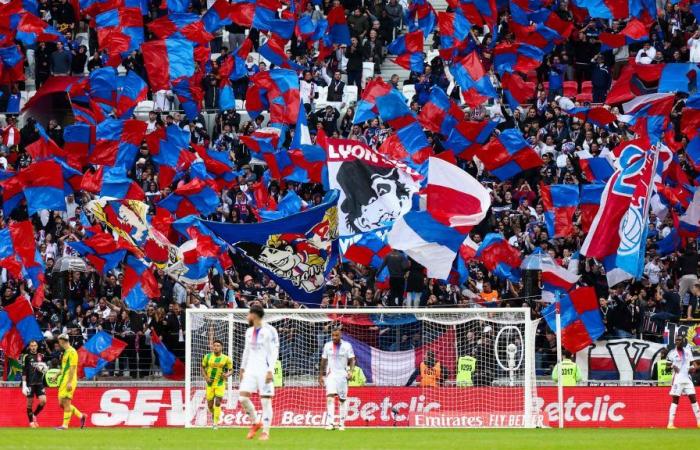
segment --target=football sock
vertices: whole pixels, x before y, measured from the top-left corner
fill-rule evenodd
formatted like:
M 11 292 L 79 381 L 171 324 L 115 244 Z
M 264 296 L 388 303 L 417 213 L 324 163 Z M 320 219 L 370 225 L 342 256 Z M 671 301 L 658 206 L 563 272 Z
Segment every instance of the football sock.
M 213 423 L 214 425 L 218 425 L 220 417 L 221 409 L 221 407 L 215 405 L 213 408 Z
M 673 425 L 675 417 L 676 411 L 678 405 L 674 403 L 671 403 L 669 410 L 669 420 L 668 424 L 671 425 Z
M 695 416 L 697 423 L 700 424 L 700 407 L 697 402 L 696 403 L 692 403 L 691 406 Z
M 79 419 L 80 419 L 84 416 L 83 415 L 75 406 L 71 405 L 71 413 L 77 417 Z
M 34 419 L 33 413 L 31 408 L 27 406 L 26 411 L 29 422 L 30 423 L 32 423 Z
M 68 428 L 72 416 L 72 412 L 65 412 L 64 410 L 63 417 L 63 426 L 64 428 Z
M 272 418 L 273 414 L 272 405 L 272 398 L 261 398 L 262 412 L 263 432 L 269 433 Z
M 341 401 L 340 404 L 339 411 L 340 409 L 340 424 L 344 426 L 345 421 L 347 413 L 347 405 L 345 401 Z
M 35 409 L 33 413 L 33 414 L 34 417 L 38 416 L 41 411 L 43 410 L 44 406 L 45 405 L 39 404 Z
M 254 406 L 251 400 L 247 397 L 241 397 L 240 402 L 243 408 L 246 412 L 251 422 L 251 424 L 255 424 L 257 421 L 257 414 Z
M 326 421 L 328 425 L 332 425 L 334 421 L 334 417 L 335 401 L 334 397 L 327 397 L 327 421 Z

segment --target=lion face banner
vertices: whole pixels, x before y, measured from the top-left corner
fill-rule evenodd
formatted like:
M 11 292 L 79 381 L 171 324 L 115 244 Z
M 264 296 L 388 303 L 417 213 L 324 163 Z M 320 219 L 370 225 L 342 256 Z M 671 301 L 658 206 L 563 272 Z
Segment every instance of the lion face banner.
M 338 191 L 330 191 L 322 203 L 305 211 L 280 219 L 256 224 L 233 224 L 208 221 L 201 221 L 205 226 L 252 261 L 294 299 L 307 303 L 320 303 L 327 274 L 335 264 L 338 253 L 338 213 L 337 209 Z
M 335 139 L 328 139 L 327 154 L 329 182 L 330 188 L 339 190 L 338 228 L 340 236 L 347 236 L 374 230 L 390 225 L 397 219 L 411 210 L 414 194 L 420 189 L 419 180 L 421 176 L 405 165 L 387 158 L 358 141 Z

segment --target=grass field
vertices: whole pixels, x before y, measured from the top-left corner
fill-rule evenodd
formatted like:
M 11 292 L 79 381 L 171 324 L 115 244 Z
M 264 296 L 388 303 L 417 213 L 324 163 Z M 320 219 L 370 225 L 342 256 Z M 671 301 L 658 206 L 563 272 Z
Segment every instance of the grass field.
M 667 430 L 663 429 L 574 429 L 560 430 L 554 429 L 532 430 L 504 429 L 349 429 L 343 432 L 314 429 L 273 429 L 270 440 L 266 442 L 244 440 L 246 431 L 242 429 L 94 429 L 59 431 L 51 429 L 0 428 L 0 449 L 6 450 L 15 449 L 130 449 L 134 450 L 169 449 L 282 449 L 286 450 L 405 449 L 441 450 L 452 449 L 547 449 L 564 448 L 568 450 L 579 449 L 632 449 L 636 450 L 651 448 L 662 442 L 664 448 L 696 448 L 700 442 L 700 429 Z

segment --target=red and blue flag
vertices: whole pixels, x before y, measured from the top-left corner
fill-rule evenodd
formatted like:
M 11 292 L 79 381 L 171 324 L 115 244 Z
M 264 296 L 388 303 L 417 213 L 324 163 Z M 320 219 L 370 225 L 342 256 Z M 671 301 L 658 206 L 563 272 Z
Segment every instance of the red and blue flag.
M 151 329 L 151 341 L 153 349 L 157 355 L 162 374 L 166 378 L 172 380 L 184 380 L 185 376 L 185 366 L 182 361 L 175 356 L 164 344 L 154 329 Z
M 331 44 L 346 45 L 350 46 L 350 34 L 348 26 L 346 22 L 346 17 L 344 8 L 339 5 L 333 8 L 328 12 L 327 17 L 328 26 L 327 27 L 327 34 Z
M 198 179 L 194 179 L 178 187 L 168 196 L 159 202 L 158 206 L 163 208 L 169 211 L 179 218 L 192 214 L 207 216 L 215 212 L 220 202 L 216 191 L 205 181 Z
M 438 13 L 438 19 L 440 43 L 440 53 L 443 58 L 447 60 L 451 60 L 458 55 L 466 55 L 468 46 L 473 43 L 470 37 L 471 24 L 460 9 L 450 12 L 442 12 Z
M 83 346 L 78 349 L 79 376 L 89 380 L 93 378 L 97 375 L 111 362 L 117 359 L 126 347 L 127 343 L 114 337 L 105 331 L 98 331 L 95 335 L 90 338 Z
M 596 157 L 588 155 L 579 157 L 579 166 L 583 175 L 588 182 L 593 183 L 606 183 L 608 179 L 614 174 L 614 168 L 609 160 L 605 157 Z
M 141 47 L 143 55 L 145 66 L 152 91 L 168 90 L 172 82 L 183 77 L 188 78 L 193 76 L 195 72 L 194 45 L 191 41 L 185 39 L 171 38 L 161 40 L 155 40 L 144 43 Z
M 299 79 L 295 71 L 287 69 L 280 69 L 276 68 L 269 71 L 259 72 L 250 79 L 251 84 L 246 95 L 246 108 L 253 119 L 259 115 L 263 109 L 268 109 L 270 113 L 270 122 L 285 124 L 295 124 L 298 117 L 300 100 L 299 87 Z
M 190 4 L 190 0 L 162 0 L 160 5 L 160 9 L 163 10 L 167 9 L 169 14 L 176 13 L 183 13 L 187 11 Z
M 133 166 L 138 152 L 145 135 L 147 125 L 145 122 L 133 119 L 129 120 L 108 119 L 97 125 L 95 133 L 96 142 L 92 152 L 89 156 L 88 161 L 93 164 L 103 165 L 113 167 L 121 167 L 129 171 Z
M 4 310 L 0 312 L 0 348 L 4 351 L 6 355 L 14 359 L 18 359 L 24 349 L 32 339 L 41 342 L 44 338 L 30 303 L 25 297 L 20 295 L 14 302 L 4 306 Z
M 25 46 L 29 46 L 39 42 L 60 42 L 67 44 L 65 37 L 55 28 L 35 15 L 30 13 L 24 13 L 17 25 L 16 32 L 16 40 L 21 41 Z
M 557 185 L 542 185 L 540 191 L 543 206 L 545 211 L 544 216 L 549 236 L 554 238 L 572 235 L 574 231 L 573 216 L 579 204 L 579 189 L 578 185 L 561 184 Z
M 191 120 L 195 119 L 201 112 L 202 105 L 204 94 L 202 87 L 197 81 L 202 79 L 202 77 L 198 71 L 193 78 L 182 77 L 172 82 L 172 92 L 176 95 L 187 118 Z
M 0 71 L 0 82 L 3 84 L 8 84 L 19 81 L 23 81 L 25 79 L 24 70 L 24 56 L 17 45 L 12 45 L 8 47 L 0 48 L 0 60 L 1 64 Z
M 159 129 L 147 135 L 145 139 L 154 163 L 157 166 L 159 174 L 159 185 L 163 188 L 167 187 L 178 177 L 184 175 L 196 158 L 195 154 L 189 150 L 190 140 L 190 132 L 181 128 L 176 125 L 172 124 L 164 128 Z
M 476 156 L 481 160 L 484 165 L 486 170 L 501 180 L 509 179 L 523 171 L 541 166 L 543 162 L 539 155 L 528 143 L 517 129 L 507 129 L 496 136 L 487 144 L 477 151 Z
M 482 262 L 487 269 L 497 277 L 515 282 L 519 282 L 521 274 L 520 272 L 521 258 L 520 252 L 506 241 L 502 234 L 494 233 L 489 233 L 482 240 L 476 253 L 475 258 Z
M 343 254 L 344 258 L 367 267 L 371 267 L 378 270 L 382 264 L 386 255 L 392 250 L 387 241 L 387 234 L 386 230 L 379 229 L 364 233 L 347 247 Z
M 143 17 L 140 8 L 121 8 L 121 7 L 100 13 L 96 17 L 96 23 L 97 35 L 100 49 L 105 49 L 109 55 L 108 64 L 116 68 L 121 62 L 121 58 L 124 58 L 134 51 L 139 50 L 144 41 Z
M 618 48 L 627 45 L 640 43 L 649 39 L 649 25 L 642 22 L 636 19 L 632 19 L 627 24 L 619 33 L 609 33 L 605 32 L 601 33 L 598 38 L 601 43 L 601 51 L 605 50 Z
M 160 298 L 160 289 L 154 275 L 152 267 L 141 260 L 133 256 L 127 256 L 123 267 L 124 271 L 124 277 L 122 283 L 122 298 L 129 309 L 137 311 L 143 311 L 146 307 L 151 299 Z
M 464 120 L 464 113 L 454 101 L 447 96 L 443 89 L 438 86 L 434 86 L 431 90 L 429 100 L 423 106 L 418 117 L 421 125 L 425 128 L 433 132 L 442 134 L 444 136 L 449 136 L 451 132 L 458 124 Z
M 567 293 L 563 292 L 559 294 L 557 302 L 550 304 L 543 310 L 542 314 L 550 328 L 555 332 L 557 331 L 556 322 L 556 311 L 559 310 L 561 321 L 561 332 L 562 346 L 570 352 L 574 353 L 587 347 L 605 333 L 605 327 L 600 313 L 597 295 L 593 287 L 581 287 Z
M 519 74 L 515 73 L 506 72 L 501 75 L 501 86 L 504 98 L 508 104 L 512 109 L 516 108 L 520 105 L 526 103 L 535 97 L 535 85 L 531 83 L 528 84 Z
M 495 46 L 493 60 L 495 70 L 500 74 L 507 72 L 521 72 L 525 73 L 531 70 L 536 70 L 541 64 L 545 53 L 540 48 L 524 43 L 503 43 Z
M 473 106 L 482 104 L 486 99 L 496 98 L 497 94 L 490 79 L 483 66 L 477 52 L 473 51 L 464 57 L 453 63 L 450 68 L 456 82 L 462 90 L 462 95 L 466 103 Z
M 145 194 L 142 188 L 132 179 L 127 176 L 126 169 L 118 166 L 111 168 L 104 166 L 99 166 L 99 168 L 92 172 L 88 171 L 84 175 L 80 186 L 82 190 L 85 190 L 92 193 L 98 193 L 102 197 L 107 197 L 117 199 L 145 200 Z
M 464 159 L 470 159 L 474 157 L 479 149 L 488 141 L 499 122 L 494 120 L 480 121 L 482 122 L 468 121 L 462 121 L 457 124 L 449 134 L 448 138 L 444 143 L 445 149 L 452 151 L 455 156 Z
M 79 241 L 68 242 L 68 245 L 80 255 L 88 260 L 98 272 L 105 274 L 115 268 L 121 263 L 125 256 L 127 251 L 125 246 L 114 239 L 111 234 L 100 232 Z
M 147 27 L 157 38 L 164 39 L 173 37 L 188 40 L 199 45 L 208 45 L 210 41 L 215 37 L 207 31 L 199 15 L 193 13 L 179 12 L 177 13 L 171 13 L 166 16 L 160 17 L 148 23 Z
M 580 201 L 579 207 L 581 214 L 581 227 L 584 232 L 588 231 L 595 217 L 601 202 L 602 195 L 605 188 L 605 184 L 587 184 L 581 186 Z
M 437 16 L 433 7 L 428 0 L 412 0 L 406 9 L 404 21 L 407 25 L 409 32 L 421 30 L 426 37 L 431 34 L 435 28 L 437 20 Z

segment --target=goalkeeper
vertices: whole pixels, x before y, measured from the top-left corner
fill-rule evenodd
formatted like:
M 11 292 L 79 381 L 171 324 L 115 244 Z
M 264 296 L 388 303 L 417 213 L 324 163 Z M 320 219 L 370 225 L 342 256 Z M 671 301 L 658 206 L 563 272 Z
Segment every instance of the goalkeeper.
M 226 390 L 226 380 L 231 376 L 233 367 L 231 359 L 226 355 L 222 353 L 223 349 L 223 342 L 219 340 L 215 340 L 212 345 L 213 353 L 208 353 L 203 357 L 201 369 L 202 375 L 207 384 L 206 389 L 206 399 L 208 403 L 208 409 L 212 413 L 213 427 L 215 430 L 220 422 L 221 406 L 221 401 Z
M 44 375 L 48 367 L 45 362 L 46 357 L 43 353 L 39 352 L 39 346 L 36 340 L 31 340 L 27 347 L 27 351 L 21 359 L 23 367 L 22 376 L 22 393 L 27 399 L 27 405 L 26 410 L 30 428 L 38 428 L 37 417 L 44 407 L 46 403 L 46 397 Z M 35 396 L 38 400 L 38 405 L 33 409 Z

